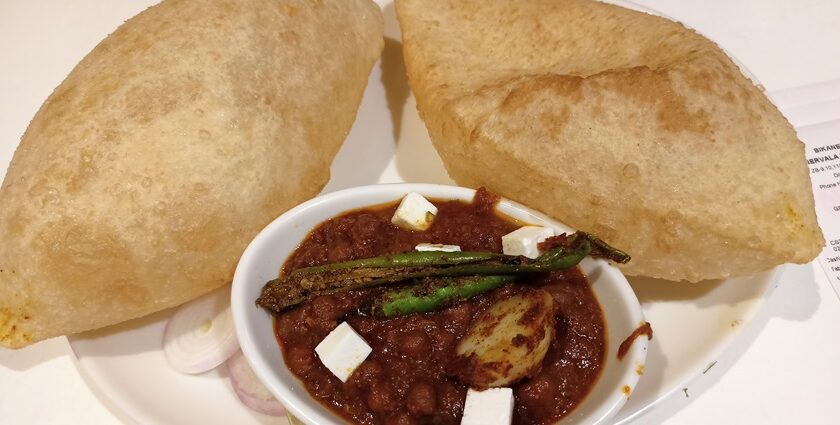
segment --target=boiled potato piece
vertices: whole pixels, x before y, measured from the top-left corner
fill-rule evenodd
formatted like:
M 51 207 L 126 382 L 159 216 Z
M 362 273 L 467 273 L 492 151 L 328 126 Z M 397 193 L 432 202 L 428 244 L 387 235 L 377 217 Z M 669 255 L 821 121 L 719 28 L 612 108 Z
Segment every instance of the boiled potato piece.
M 497 302 L 475 319 L 466 335 L 457 346 L 457 354 L 462 362 L 457 375 L 461 381 L 475 388 L 482 388 L 506 386 L 538 371 L 554 334 L 554 304 L 552 296 L 544 290 L 528 290 Z

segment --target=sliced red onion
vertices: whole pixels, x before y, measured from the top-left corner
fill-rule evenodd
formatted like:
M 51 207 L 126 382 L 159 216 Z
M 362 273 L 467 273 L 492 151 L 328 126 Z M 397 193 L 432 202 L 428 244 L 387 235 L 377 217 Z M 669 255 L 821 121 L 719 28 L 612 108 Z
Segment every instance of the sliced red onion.
M 275 399 L 268 389 L 263 386 L 250 367 L 241 351 L 239 351 L 232 356 L 226 363 L 234 390 L 240 400 L 248 407 L 260 413 L 272 416 L 280 416 L 285 415 L 286 411 L 283 405 Z
M 168 322 L 164 334 L 164 353 L 170 365 L 180 372 L 191 374 L 199 374 L 213 369 L 221 364 L 239 349 L 230 309 L 230 286 L 226 286 L 181 306 Z

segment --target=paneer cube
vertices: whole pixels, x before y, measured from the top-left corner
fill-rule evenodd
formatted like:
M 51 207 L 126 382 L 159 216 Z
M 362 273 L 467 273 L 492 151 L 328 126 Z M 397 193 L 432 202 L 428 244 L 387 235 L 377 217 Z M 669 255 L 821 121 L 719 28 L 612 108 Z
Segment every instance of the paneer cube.
M 460 246 L 456 245 L 435 244 L 429 243 L 422 243 L 415 246 L 415 251 L 430 251 L 453 252 L 460 252 L 461 250 Z
M 360 335 L 346 322 L 342 322 L 316 346 L 315 350 L 323 364 L 336 376 L 344 382 L 346 382 L 354 371 L 366 358 L 371 353 L 372 349 Z
M 538 244 L 548 238 L 555 235 L 554 228 L 534 226 L 525 226 L 503 236 L 502 237 L 503 253 L 509 255 L 519 255 L 534 259 L 540 255 Z
M 409 192 L 403 199 L 391 219 L 392 223 L 406 230 L 419 231 L 427 230 L 431 225 L 438 211 L 437 207 L 421 195 L 415 192 Z
M 510 425 L 512 422 L 514 403 L 514 396 L 511 388 L 490 388 L 483 391 L 478 391 L 471 389 L 468 390 L 461 425 Z

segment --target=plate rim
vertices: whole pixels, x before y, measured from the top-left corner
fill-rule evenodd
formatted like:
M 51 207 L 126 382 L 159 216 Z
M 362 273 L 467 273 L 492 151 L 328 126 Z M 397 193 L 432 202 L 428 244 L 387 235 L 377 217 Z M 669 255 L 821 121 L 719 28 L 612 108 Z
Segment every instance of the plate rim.
M 704 355 L 696 363 L 700 365 L 705 364 L 710 364 L 732 348 L 737 340 L 743 337 L 745 331 L 750 325 L 755 324 L 754 320 L 762 310 L 766 308 L 767 302 L 777 286 L 788 264 L 786 263 L 748 277 L 754 277 L 760 274 L 769 274 L 762 282 L 765 286 L 760 290 L 761 296 L 753 299 L 746 309 L 747 314 L 742 316 L 743 323 L 735 330 L 727 333 Z M 700 368 L 694 372 L 684 372 L 682 379 L 677 379 L 673 388 L 667 390 L 642 407 L 626 416 L 620 418 L 623 411 L 619 411 L 616 417 L 620 417 L 613 425 L 626 425 L 650 412 L 670 398 L 682 388 L 686 387 L 704 375 L 704 371 Z

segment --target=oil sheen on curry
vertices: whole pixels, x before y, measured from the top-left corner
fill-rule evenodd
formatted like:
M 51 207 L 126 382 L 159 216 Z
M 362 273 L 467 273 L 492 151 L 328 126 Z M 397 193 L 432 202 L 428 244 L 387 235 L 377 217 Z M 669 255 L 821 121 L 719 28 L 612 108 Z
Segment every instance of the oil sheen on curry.
M 436 200 L 424 230 L 407 227 L 394 219 L 400 201 L 347 212 L 317 225 L 288 258 L 277 280 L 268 283 L 257 303 L 275 314 L 275 335 L 287 366 L 315 399 L 352 424 L 460 424 L 469 397 L 484 389 L 512 395 L 512 424 L 553 424 L 573 410 L 587 395 L 601 372 L 606 350 L 606 328 L 603 314 L 588 281 L 576 265 L 586 254 L 623 262 L 630 258 L 591 235 L 580 232 L 550 236 L 537 244 L 538 255 L 504 255 L 509 243 L 502 238 L 526 225 L 496 211 L 497 197 L 480 188 L 472 202 Z M 338 372 L 329 355 L 322 351 L 324 339 L 348 324 L 370 349 L 366 356 Z M 432 250 L 460 248 L 460 252 L 418 251 L 422 246 Z M 526 238 L 512 241 L 521 244 L 530 241 Z

